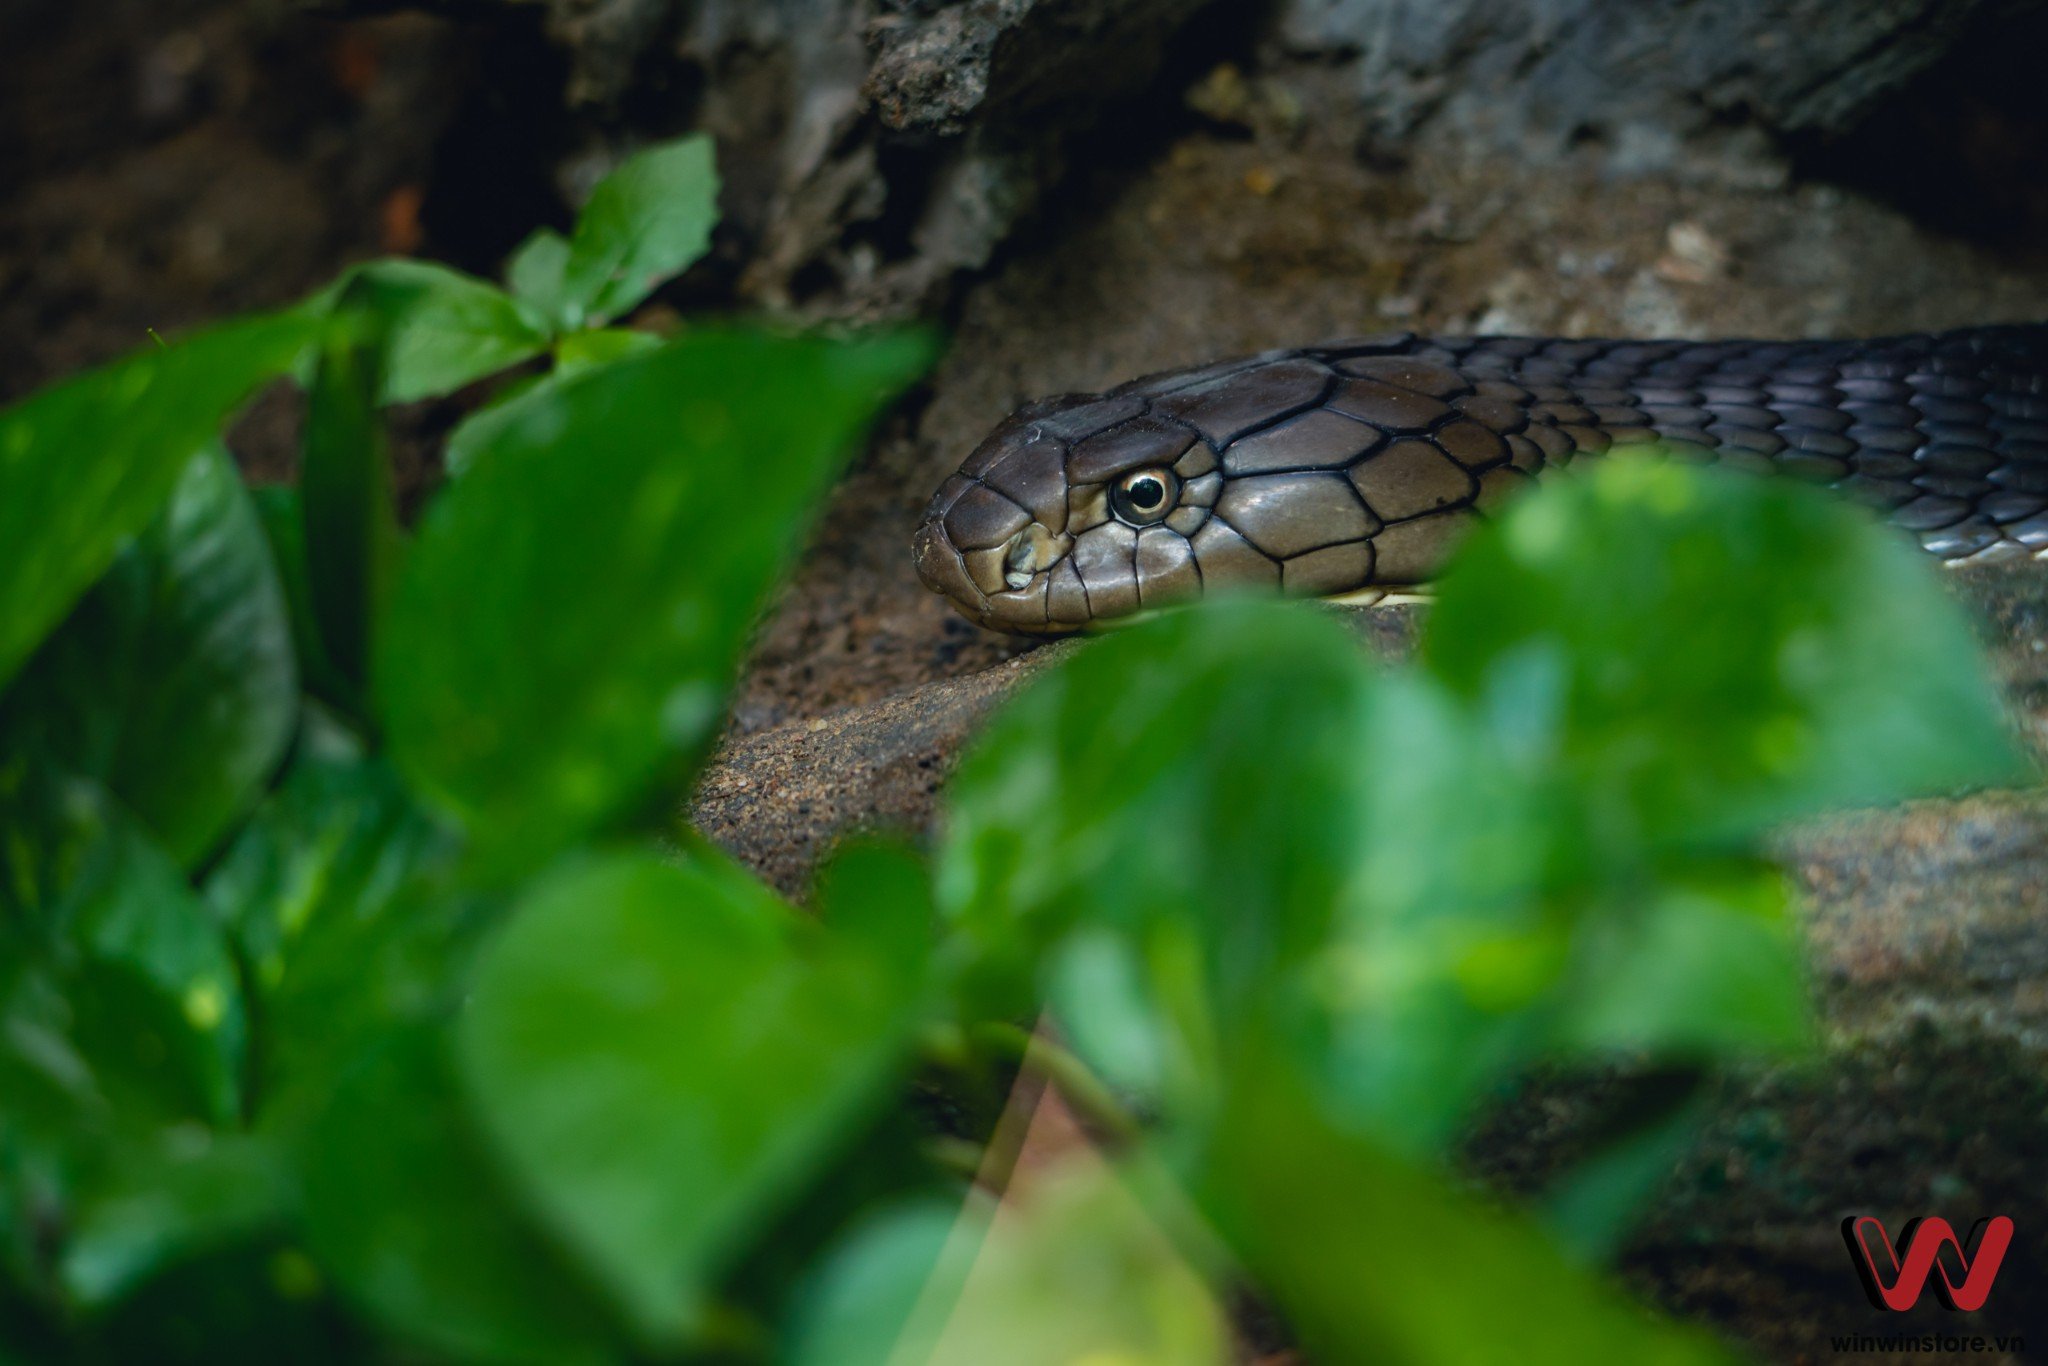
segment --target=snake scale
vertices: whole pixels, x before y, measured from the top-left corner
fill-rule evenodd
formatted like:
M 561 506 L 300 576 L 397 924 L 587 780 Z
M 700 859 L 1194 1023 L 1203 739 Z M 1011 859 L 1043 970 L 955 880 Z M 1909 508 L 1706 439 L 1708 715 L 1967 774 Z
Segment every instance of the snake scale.
M 1543 470 L 1583 456 L 1646 447 L 1831 485 L 1878 507 L 1930 551 L 1952 562 L 1995 553 L 2048 551 L 2048 324 L 1988 327 L 1859 341 L 1654 341 L 1380 335 L 1280 351 L 1140 378 L 1102 394 L 1064 395 L 1026 405 L 996 429 L 937 491 L 913 540 L 919 575 L 979 624 L 1016 633 L 1059 633 L 1227 588 L 1273 587 L 1290 594 L 1365 601 L 1426 582 L 1463 529 Z

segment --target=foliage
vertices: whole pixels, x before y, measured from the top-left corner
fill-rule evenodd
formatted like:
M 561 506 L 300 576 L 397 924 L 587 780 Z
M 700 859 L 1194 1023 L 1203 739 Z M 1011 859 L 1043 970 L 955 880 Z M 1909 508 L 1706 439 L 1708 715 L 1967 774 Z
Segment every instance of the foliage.
M 1686 1126 L 1666 1113 L 1570 1174 L 1534 1213 L 1490 1208 L 1442 1174 L 1445 1146 L 1503 1086 L 1545 1059 L 1616 1056 L 1687 1074 L 1808 1043 L 1793 904 L 1762 839 L 1789 815 L 2024 777 L 1958 615 L 1901 546 L 1810 491 L 1621 462 L 1533 495 L 1463 553 L 1414 665 L 1374 668 L 1337 620 L 1305 607 L 1230 602 L 1141 625 L 1080 652 L 1007 706 L 957 772 L 934 859 L 885 842 L 842 849 L 803 914 L 661 812 L 706 758 L 749 626 L 862 429 L 929 359 L 915 334 L 832 341 L 695 323 L 673 341 L 610 325 L 706 248 L 717 186 L 703 139 L 651 150 L 599 186 L 571 235 L 537 234 L 513 259 L 510 292 L 424 262 L 372 262 L 302 306 L 140 354 L 0 413 L 0 864 L 0 1359 L 615 1361 L 699 1356 L 837 1366 L 885 1361 L 1223 1360 L 1215 1287 L 1249 1277 L 1281 1307 L 1319 1360 L 1485 1358 L 1478 1324 L 1512 1322 L 1524 1357 L 1709 1360 L 1719 1348 L 1629 1305 L 1584 1264 L 1612 1245 Z M 1062 1174 L 1007 1223 L 949 1162 L 1014 1030 L 1046 1005 L 1071 1045 L 1066 1088 L 1126 1139 L 1115 1160 Z M 547 353 L 552 369 L 505 380 L 451 440 L 452 480 L 408 536 L 394 516 L 378 406 L 470 384 Z M 292 374 L 310 389 L 306 463 L 297 489 L 245 490 L 215 435 L 256 386 Z M 946 1136 L 903 1105 L 914 1087 L 971 1117 Z

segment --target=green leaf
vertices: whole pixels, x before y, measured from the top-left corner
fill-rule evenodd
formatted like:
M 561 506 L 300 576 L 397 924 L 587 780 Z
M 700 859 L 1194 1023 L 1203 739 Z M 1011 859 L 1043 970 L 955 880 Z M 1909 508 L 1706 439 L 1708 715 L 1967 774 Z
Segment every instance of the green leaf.
M 33 958 L 27 935 L 17 932 L 0 941 L 7 953 L 0 961 L 0 1094 L 7 1096 L 7 1105 L 0 1108 L 0 1147 L 16 1153 L 17 1169 L 0 1182 L 0 1233 L 5 1233 L 11 1220 L 25 1217 L 7 1208 L 33 1163 L 18 1155 L 39 1147 L 75 1147 L 80 1134 L 97 1127 L 107 1117 L 107 1104 L 89 1061 L 81 1055 L 70 1036 L 73 1017 L 48 962 Z M 20 873 L 18 854 L 0 865 L 0 872 Z M 0 1239 L 0 1259 L 20 1251 Z M 4 833 L 19 842 L 21 831 L 11 828 Z
M 863 837 L 836 848 L 819 872 L 812 905 L 819 920 L 849 945 L 865 951 L 876 966 L 896 976 L 908 1000 L 926 978 L 938 929 L 932 891 L 924 861 L 903 842 Z M 729 878 L 752 878 L 743 868 L 714 847 L 691 855 L 700 867 L 715 868 L 714 859 L 721 861 Z
M 475 927 L 477 911 L 448 894 L 445 882 L 460 846 L 413 802 L 396 775 L 337 723 L 310 707 L 291 764 L 271 797 L 259 808 L 205 882 L 206 898 L 237 944 L 265 1023 L 254 1070 L 263 1117 L 274 1127 L 291 1125 L 312 1104 L 322 1103 L 335 1072 L 373 1035 L 446 1008 Z
M 941 904 L 972 951 L 972 972 L 1008 964 L 1027 975 L 1073 926 L 1127 938 L 1168 1029 L 1146 1046 L 1186 1102 L 1207 1090 L 1214 1042 L 1239 1012 L 1264 1009 L 1276 974 L 1323 942 L 1337 895 L 1350 876 L 1367 772 L 1361 724 L 1373 679 L 1356 643 L 1329 614 L 1299 605 L 1242 602 L 1208 606 L 1132 627 L 1070 657 L 1003 708 L 951 780 L 940 880 Z M 1086 1054 L 1104 1035 L 1085 1021 L 1084 1057 L 1132 1083 L 1131 1060 Z M 1065 974 L 1089 969 L 1069 959 Z
M 64 998 L 61 1011 L 43 1019 L 63 1031 L 92 1076 L 74 1084 L 98 1088 L 129 1126 L 187 1117 L 222 1123 L 237 1114 L 246 1025 L 238 974 L 220 931 L 179 870 L 94 783 L 30 771 L 19 761 L 0 777 L 0 921 L 21 936 L 13 952 L 38 954 Z
M 1217 1142 L 1201 1180 L 1202 1201 L 1255 1280 L 1270 1290 L 1311 1360 L 1445 1363 L 1629 1361 L 1642 1363 L 1725 1362 L 1733 1357 L 1696 1332 L 1660 1321 L 1572 1264 L 1526 1220 L 1480 1206 L 1433 1174 L 1331 1125 L 1283 1061 L 1249 1046 L 1236 1067 Z
M 309 395 L 300 499 L 310 603 L 324 651 L 356 697 L 367 679 L 373 629 L 397 568 L 400 546 L 385 436 L 374 398 L 383 382 L 386 351 L 395 363 L 403 334 L 388 315 L 405 311 L 380 302 L 366 276 L 346 288 L 336 306 L 336 324 L 325 339 Z
M 330 705 L 345 709 L 360 707 L 360 698 L 330 659 L 314 616 L 299 489 L 284 485 L 259 485 L 250 490 L 276 565 L 287 608 L 298 675 L 305 690 Z
M 1706 867 L 1671 876 L 1641 905 L 1615 908 L 1588 927 L 1563 990 L 1565 1003 L 1557 1034 L 1564 1047 L 1646 1051 L 1665 1056 L 1785 1052 L 1809 1046 L 1814 1037 L 1802 960 L 1803 943 L 1794 897 L 1783 873 L 1775 868 L 1741 864 L 1730 867 Z
M 233 1134 L 200 1137 L 195 1147 L 188 1135 L 182 1145 L 159 1144 L 128 1154 L 128 1158 L 79 1205 L 60 1269 L 66 1290 L 83 1306 L 110 1304 L 165 1266 L 192 1254 L 282 1226 L 293 1203 L 291 1184 L 280 1154 L 263 1139 Z
M 657 349 L 664 343 L 662 337 L 651 332 L 626 328 L 595 328 L 571 333 L 561 338 L 556 347 L 557 372 L 564 377 Z
M 514 252 L 506 266 L 507 283 L 515 297 L 548 321 L 549 327 L 559 332 L 571 326 L 565 314 L 566 298 L 565 279 L 571 253 L 569 240 L 553 229 L 541 228 L 534 231 Z
M 549 346 L 550 328 L 536 311 L 487 282 L 431 261 L 387 257 L 355 267 L 309 302 L 308 308 L 321 313 L 353 301 L 372 300 L 386 328 L 378 396 L 384 403 L 402 403 L 448 393 L 542 353 Z
M 622 855 L 549 872 L 525 897 L 483 962 L 458 1035 L 463 1077 L 486 1128 L 544 1218 L 577 1250 L 650 1341 L 674 1341 L 697 1324 L 710 1283 L 863 1114 L 887 1105 L 917 1014 L 874 954 L 805 922 L 758 884 L 745 888 L 723 873 Z
M 1931 567 L 1859 509 L 1792 483 L 1648 460 L 1614 460 L 1548 483 L 1466 545 L 1444 580 L 1423 647 L 1428 666 L 1461 693 L 1498 712 L 1502 729 L 1547 746 L 1594 800 L 1592 838 L 1615 848 L 1658 842 L 1698 846 L 1744 840 L 1769 823 L 1822 809 L 2028 778 L 1962 612 L 1937 586 Z
M 1544 1013 L 1556 996 L 1595 870 L 1580 854 L 1572 801 L 1524 751 L 1504 741 L 1430 681 L 1407 670 L 1382 679 L 1372 693 L 1352 763 L 1369 777 L 1354 843 L 1354 872 L 1336 901 L 1331 934 L 1293 985 L 1297 1008 L 1317 1022 L 1314 1076 L 1332 1110 L 1407 1157 L 1438 1153 L 1467 1119 L 1475 1100 L 1505 1074 L 1530 1063 L 1544 1042 Z
M 658 349 L 664 342 L 655 333 L 621 328 L 605 328 L 566 334 L 557 345 L 557 367 L 546 375 L 526 377 L 505 386 L 484 406 L 466 417 L 450 434 L 442 456 L 450 476 L 460 476 L 474 460 L 476 451 L 499 439 L 499 434 L 528 419 L 529 415 L 542 410 L 565 380 L 582 372 Z
M 601 324 L 627 313 L 663 281 L 680 272 L 706 252 L 716 220 L 719 185 L 711 137 L 695 135 L 635 153 L 598 183 L 580 214 L 561 265 L 560 317 L 569 329 Z M 515 288 L 538 302 L 547 300 L 557 248 L 530 241 L 512 265 Z
M 450 433 L 443 450 L 443 463 L 450 478 L 460 478 L 475 461 L 477 451 L 502 439 L 501 434 L 527 420 L 529 413 L 543 411 L 563 381 L 558 371 L 542 375 L 525 376 L 505 384 L 485 404 L 469 414 Z
M 343 1076 L 304 1148 L 305 1222 L 312 1249 L 353 1300 L 398 1333 L 443 1352 L 493 1362 L 563 1362 L 616 1360 L 609 1317 L 556 1247 L 522 1217 L 464 1116 L 436 1029 L 416 1027 L 397 1032 Z
M 316 331 L 317 321 L 302 313 L 290 312 L 233 322 L 165 348 L 153 347 L 48 389 L 0 413 L 0 546 L 7 547 L 7 573 L 0 577 L 0 687 L 5 685 L 40 641 L 112 562 L 118 550 L 156 515 L 194 455 L 214 436 L 227 417 L 264 382 L 287 372 Z
M 1667 1183 L 1681 1158 L 1694 1144 L 1709 1110 L 1699 1069 L 1683 1068 L 1621 1080 L 1624 1113 L 1610 1118 L 1596 1138 L 1595 1150 L 1565 1173 L 1543 1195 L 1540 1214 L 1547 1229 L 1566 1252 L 1588 1265 L 1612 1260 L 1624 1245 L 1627 1237 L 1654 1208 L 1659 1189 Z
M 73 773 L 99 780 L 151 829 L 160 845 L 187 867 L 205 857 L 258 797 L 289 741 L 298 705 L 296 673 L 284 595 L 255 510 L 228 456 L 216 445 L 189 462 L 168 504 L 49 640 L 0 706 L 0 748 L 39 752 Z
M 957 1206 L 931 1201 L 895 1209 L 861 1223 L 800 1288 L 778 1359 L 786 1366 L 878 1366 L 918 1358 L 903 1343 L 920 1343 L 926 1352 L 952 1307 L 982 1234 L 978 1228 L 962 1239 L 963 1224 L 987 1222 L 986 1210 L 978 1221 Z M 978 1191 L 968 1196 L 970 1202 L 988 1201 Z
M 416 784 L 462 817 L 488 856 L 534 861 L 631 808 L 705 752 L 753 616 L 832 477 L 878 407 L 926 364 L 930 348 L 918 334 L 891 334 L 852 344 L 781 338 L 744 330 L 700 330 L 653 353 L 583 373 L 527 405 L 480 448 L 476 466 L 428 511 L 397 588 L 377 657 L 374 691 L 394 756 Z

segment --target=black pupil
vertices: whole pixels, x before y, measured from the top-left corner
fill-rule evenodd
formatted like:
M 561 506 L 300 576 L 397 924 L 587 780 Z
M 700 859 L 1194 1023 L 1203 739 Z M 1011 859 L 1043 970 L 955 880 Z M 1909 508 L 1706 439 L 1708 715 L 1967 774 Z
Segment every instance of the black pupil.
M 1134 481 L 1127 492 L 1134 507 L 1142 511 L 1149 511 L 1157 507 L 1163 501 L 1165 490 L 1162 482 L 1155 477 L 1147 477 Z

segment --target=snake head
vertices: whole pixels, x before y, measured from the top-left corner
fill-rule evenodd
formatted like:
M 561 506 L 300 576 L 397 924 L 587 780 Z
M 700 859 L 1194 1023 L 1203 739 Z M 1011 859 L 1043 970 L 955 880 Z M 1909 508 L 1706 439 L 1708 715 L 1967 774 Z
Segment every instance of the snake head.
M 1539 432 L 1515 400 L 1477 393 L 1472 380 L 1437 360 L 1409 354 L 1416 339 L 1397 334 L 1337 342 L 1145 377 L 1103 395 L 1069 395 L 1026 406 L 995 431 L 937 492 L 916 535 L 916 560 L 923 579 L 983 625 L 1016 632 L 1058 633 L 1218 591 L 1263 591 L 1361 601 L 1425 581 L 1465 524 L 1524 483 L 1549 446 L 1571 447 L 1553 427 Z M 1512 447 L 1488 422 L 1543 437 Z M 1504 383 L 1495 388 L 1531 402 L 1530 391 Z
M 934 496 L 912 541 L 915 564 L 924 582 L 982 625 L 1006 631 L 1043 634 L 1078 631 L 1098 621 L 1195 597 L 1203 585 L 1191 544 L 1208 520 L 1220 486 L 1214 454 L 1193 427 L 1148 411 L 1142 399 L 1078 394 L 1045 400 L 1022 409 L 989 436 Z

